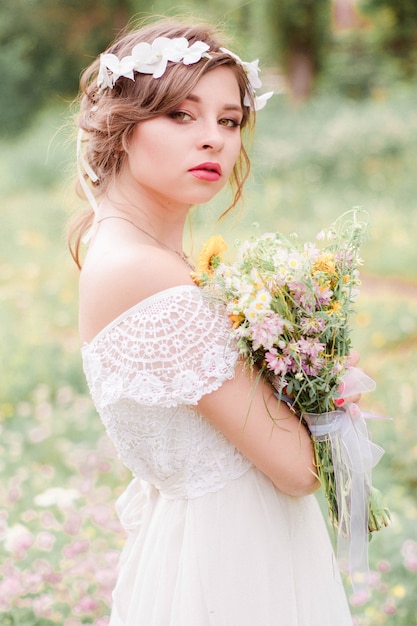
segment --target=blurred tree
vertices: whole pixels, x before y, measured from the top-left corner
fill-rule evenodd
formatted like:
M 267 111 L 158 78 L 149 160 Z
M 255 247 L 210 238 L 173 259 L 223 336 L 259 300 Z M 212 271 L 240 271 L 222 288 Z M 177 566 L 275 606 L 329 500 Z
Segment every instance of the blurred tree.
M 17 133 L 28 123 L 41 104 L 57 93 L 73 95 L 76 90 L 81 69 L 106 46 L 120 28 L 125 25 L 131 14 L 131 0 L 103 0 L 99 3 L 94 0 L 3 0 L 0 4 L 0 55 L 2 59 L 2 88 L 0 92 L 0 133 L 4 135 Z
M 392 55 L 397 59 L 405 75 L 409 77 L 416 74 L 417 48 L 417 0 L 359 0 L 359 6 L 364 13 L 372 17 L 373 26 L 379 43 L 379 53 Z
M 266 0 L 268 24 L 271 31 L 271 41 L 287 79 L 294 99 L 299 100 L 307 98 L 311 93 L 315 78 L 322 68 L 324 56 L 330 42 L 331 10 L 331 0 Z

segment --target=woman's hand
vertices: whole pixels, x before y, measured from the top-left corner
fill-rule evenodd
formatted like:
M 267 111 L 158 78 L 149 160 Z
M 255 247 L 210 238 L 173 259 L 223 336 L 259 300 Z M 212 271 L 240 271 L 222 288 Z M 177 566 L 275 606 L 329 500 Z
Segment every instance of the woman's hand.
M 335 399 L 334 404 L 339 408 L 347 404 L 353 403 L 358 404 L 361 398 L 361 393 L 356 393 L 352 395 L 348 395 L 349 393 L 349 386 L 343 379 L 338 388 L 339 393 L 339 397 Z M 357 363 L 359 362 L 360 358 L 359 352 L 353 349 L 348 358 L 348 363 L 350 367 L 356 367 Z

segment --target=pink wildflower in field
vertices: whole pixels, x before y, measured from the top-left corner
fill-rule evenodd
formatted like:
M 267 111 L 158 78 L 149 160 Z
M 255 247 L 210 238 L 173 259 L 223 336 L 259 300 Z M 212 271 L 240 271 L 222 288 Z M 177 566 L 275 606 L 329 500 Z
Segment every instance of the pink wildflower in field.
M 32 604 L 32 608 L 35 614 L 39 616 L 48 618 L 52 615 L 54 602 L 53 596 L 50 594 L 43 594 L 33 598 Z
M 63 527 L 64 532 L 71 536 L 75 536 L 79 534 L 82 524 L 82 519 L 79 514 L 74 512 L 69 515 L 64 524 Z
M 397 608 L 395 605 L 392 600 L 388 601 L 382 605 L 382 611 L 387 615 L 393 615 L 397 613 Z
M 42 588 L 43 582 L 43 576 L 37 571 L 25 570 L 22 575 L 23 586 L 26 593 L 34 594 L 39 593 Z
M 53 547 L 56 539 L 54 535 L 52 533 L 45 531 L 43 531 L 38 534 L 36 538 L 36 544 L 39 548 L 43 550 L 48 551 L 52 550 Z
M 376 589 L 381 589 L 381 578 L 379 573 L 373 570 L 372 569 L 369 573 L 369 583 L 371 588 Z
M 417 571 L 417 542 L 412 540 L 408 540 L 404 542 L 401 551 L 404 565 L 408 570 L 413 571 Z
M 90 613 L 95 611 L 99 608 L 99 604 L 93 597 L 89 596 L 83 596 L 79 601 L 76 607 L 74 607 L 74 611 L 78 613 Z
M 356 593 L 351 595 L 350 599 L 350 603 L 354 606 L 361 606 L 368 602 L 370 598 L 370 594 L 368 590 L 364 589 L 360 589 L 362 590 L 356 592 Z
M 385 560 L 382 560 L 377 563 L 377 568 L 380 572 L 385 573 L 390 571 L 391 570 L 391 566 L 389 562 Z
M 0 583 L 0 610 L 5 611 L 9 609 L 14 598 L 18 597 L 24 593 L 24 589 L 21 578 L 20 572 L 17 570 L 13 572 L 9 572 Z
M 95 524 L 99 526 L 106 526 L 109 521 L 111 517 L 111 512 L 109 506 L 105 504 L 96 504 L 90 508 L 91 517 Z
M 79 541 L 75 541 L 71 544 L 64 547 L 63 553 L 66 558 L 71 558 L 78 554 L 88 552 L 89 544 L 88 540 L 81 540 Z
M 53 513 L 49 511 L 45 511 L 40 514 L 40 521 L 43 528 L 48 529 L 53 529 L 57 530 L 61 528 L 61 525 L 54 514 Z

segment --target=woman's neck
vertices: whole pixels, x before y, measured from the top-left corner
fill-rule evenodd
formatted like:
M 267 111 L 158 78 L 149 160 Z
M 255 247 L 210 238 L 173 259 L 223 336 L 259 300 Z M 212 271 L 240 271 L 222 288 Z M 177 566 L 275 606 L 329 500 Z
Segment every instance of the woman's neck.
M 99 205 L 97 213 L 97 220 L 112 216 L 118 216 L 130 220 L 138 227 L 169 248 L 181 249 L 184 229 L 190 206 L 182 206 L 164 205 L 164 203 L 145 196 L 131 200 L 128 193 L 121 192 L 117 189 L 109 189 Z

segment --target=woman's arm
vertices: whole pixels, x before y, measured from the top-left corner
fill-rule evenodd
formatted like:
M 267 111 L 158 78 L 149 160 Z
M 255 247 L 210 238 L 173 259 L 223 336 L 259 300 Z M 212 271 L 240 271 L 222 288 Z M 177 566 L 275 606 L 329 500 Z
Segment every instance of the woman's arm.
M 315 473 L 313 448 L 309 434 L 296 415 L 290 411 L 286 404 L 278 401 L 274 394 L 274 390 L 264 379 L 257 379 L 255 373 L 251 373 L 242 363 L 238 363 L 235 376 L 232 380 L 224 382 L 219 389 L 202 397 L 198 405 L 199 411 L 235 445 L 257 467 L 269 477 L 279 490 L 291 496 L 301 496 L 309 494 L 317 490 L 319 486 Z

